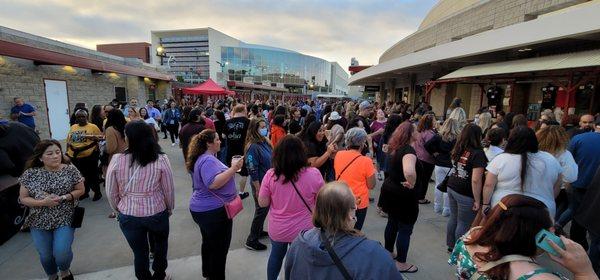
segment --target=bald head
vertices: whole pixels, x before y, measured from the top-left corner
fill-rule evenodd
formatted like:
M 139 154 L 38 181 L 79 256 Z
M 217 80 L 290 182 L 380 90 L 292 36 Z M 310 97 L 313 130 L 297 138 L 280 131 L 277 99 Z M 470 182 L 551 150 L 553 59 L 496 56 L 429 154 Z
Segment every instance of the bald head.
M 594 121 L 594 116 L 590 115 L 591 114 L 587 114 L 580 117 L 580 121 L 579 123 L 580 129 L 588 130 L 592 130 L 595 128 Z

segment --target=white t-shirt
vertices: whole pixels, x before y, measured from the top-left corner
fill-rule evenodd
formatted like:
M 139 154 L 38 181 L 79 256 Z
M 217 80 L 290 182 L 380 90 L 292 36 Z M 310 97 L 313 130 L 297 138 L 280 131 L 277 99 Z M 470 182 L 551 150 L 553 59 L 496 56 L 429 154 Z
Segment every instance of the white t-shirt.
M 149 118 L 144 120 L 147 124 L 151 125 L 155 128 L 154 129 L 158 131 L 159 129 L 158 125 L 155 119 L 151 117 Z
M 505 151 L 501 148 L 497 146 L 494 146 L 490 145 L 489 147 L 484 149 L 485 154 L 488 160 L 488 162 L 490 162 L 498 155 L 504 152 Z
M 577 180 L 578 176 L 578 166 L 573 157 L 570 151 L 567 150 L 557 157 L 557 159 L 563 169 L 561 173 L 562 177 L 562 181 L 565 183 L 571 183 Z
M 492 196 L 491 205 L 494 206 L 505 196 L 512 194 L 522 194 L 539 200 L 547 206 L 551 216 L 554 217 L 556 209 L 554 194 L 554 185 L 563 169 L 554 156 L 546 152 L 541 151 L 537 153 L 528 153 L 528 161 L 525 182 L 523 187 L 524 191 L 521 191 L 521 155 L 517 154 L 502 153 L 496 156 L 488 165 L 487 170 L 493 174 L 497 175 L 498 180 Z

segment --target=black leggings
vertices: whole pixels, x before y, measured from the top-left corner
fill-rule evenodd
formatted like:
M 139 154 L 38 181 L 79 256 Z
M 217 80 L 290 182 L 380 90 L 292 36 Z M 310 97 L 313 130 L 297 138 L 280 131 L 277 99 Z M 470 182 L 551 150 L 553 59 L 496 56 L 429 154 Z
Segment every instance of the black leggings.
M 226 261 L 229 248 L 232 236 L 232 220 L 228 218 L 224 206 L 216 209 L 203 212 L 195 212 L 191 211 L 192 218 L 197 223 L 200 228 L 202 239 L 201 251 L 202 265 L 202 276 L 212 280 L 218 280 L 225 279 Z
M 178 139 L 178 136 L 179 124 L 177 123 L 173 124 L 169 124 L 167 125 L 167 129 L 170 135 L 171 141 L 173 143 L 175 143 L 175 139 Z
M 421 200 L 425 199 L 427 193 L 429 182 L 435 167 L 435 165 L 424 161 L 419 160 L 418 163 L 416 184 L 415 188 L 417 192 L 417 200 Z
M 71 160 L 73 164 L 77 168 L 84 178 L 85 194 L 89 194 L 90 188 L 96 194 L 100 193 L 99 182 L 98 164 L 99 160 L 99 151 L 94 151 L 90 156 L 81 158 L 72 158 Z

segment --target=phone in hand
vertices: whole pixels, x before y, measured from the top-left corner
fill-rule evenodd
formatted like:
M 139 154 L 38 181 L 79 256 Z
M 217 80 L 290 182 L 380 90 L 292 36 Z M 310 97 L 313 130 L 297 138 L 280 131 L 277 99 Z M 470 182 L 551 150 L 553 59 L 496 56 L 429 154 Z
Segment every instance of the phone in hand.
M 551 240 L 552 241 L 560 247 L 564 249 L 565 249 L 565 246 L 560 238 L 551 232 L 545 229 L 541 229 L 537 234 L 536 233 L 535 240 L 537 247 L 553 255 L 558 257 L 560 256 L 553 247 L 549 244 L 547 240 Z

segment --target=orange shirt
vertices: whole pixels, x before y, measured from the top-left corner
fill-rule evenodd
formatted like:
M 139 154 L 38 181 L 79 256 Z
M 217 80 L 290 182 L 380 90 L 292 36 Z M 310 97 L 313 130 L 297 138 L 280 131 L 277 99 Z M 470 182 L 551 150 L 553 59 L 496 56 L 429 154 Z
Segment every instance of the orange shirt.
M 281 127 L 277 125 L 272 125 L 271 128 L 271 135 L 270 139 L 273 146 L 275 148 L 278 143 L 286 134 L 285 130 Z
M 337 178 L 345 167 L 346 169 L 338 180 L 345 182 L 349 186 L 355 197 L 360 198 L 360 202 L 358 205 L 358 209 L 363 209 L 368 207 L 369 203 L 369 190 L 367 184 L 367 179 L 375 174 L 376 171 L 373 162 L 369 157 L 363 156 L 357 150 L 345 150 L 337 152 L 334 161 L 334 168 Z M 360 156 L 349 165 L 348 165 L 356 156 Z

